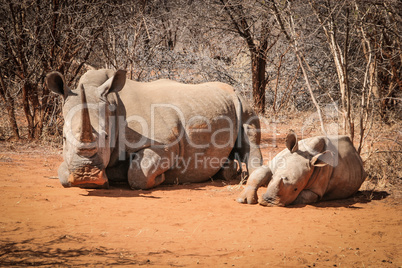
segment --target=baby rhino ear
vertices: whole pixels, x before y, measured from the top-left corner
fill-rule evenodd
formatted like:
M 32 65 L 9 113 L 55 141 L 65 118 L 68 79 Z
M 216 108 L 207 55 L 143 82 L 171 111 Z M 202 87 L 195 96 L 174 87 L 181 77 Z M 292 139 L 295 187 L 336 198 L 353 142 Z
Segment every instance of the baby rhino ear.
M 328 150 L 316 155 L 312 158 L 310 162 L 311 166 L 319 167 L 323 167 L 329 164 L 333 166 L 334 160 L 334 153 Z
M 292 154 L 298 150 L 298 142 L 296 133 L 292 130 L 290 130 L 289 133 L 286 138 L 286 146 Z
M 65 84 L 64 76 L 60 73 L 55 71 L 50 73 L 46 76 L 46 77 L 45 81 L 49 89 L 53 92 L 59 95 L 63 96 L 64 100 L 67 96 L 68 94 L 68 89 Z

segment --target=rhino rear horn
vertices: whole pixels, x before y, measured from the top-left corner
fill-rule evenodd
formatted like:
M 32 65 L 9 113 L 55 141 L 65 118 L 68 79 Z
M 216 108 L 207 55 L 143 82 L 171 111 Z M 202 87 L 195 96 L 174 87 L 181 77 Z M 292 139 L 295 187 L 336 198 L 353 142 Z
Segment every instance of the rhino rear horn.
M 329 164 L 329 165 L 334 166 L 335 156 L 336 155 L 332 152 L 328 150 L 327 150 L 322 153 L 316 155 L 311 159 L 310 163 L 312 166 L 319 167 L 323 167 Z
M 80 137 L 80 141 L 85 143 L 89 143 L 94 142 L 94 138 L 93 136 L 88 107 L 84 86 L 81 83 L 81 100 L 82 104 L 81 117 L 82 121 Z
M 124 70 L 117 70 L 113 77 L 109 79 L 103 84 L 99 87 L 99 91 L 101 96 L 105 96 L 110 93 L 113 92 L 119 92 L 124 86 L 126 82 L 126 71 Z
M 292 154 L 298 150 L 298 142 L 296 133 L 292 130 L 290 130 L 290 131 L 286 138 L 286 146 Z

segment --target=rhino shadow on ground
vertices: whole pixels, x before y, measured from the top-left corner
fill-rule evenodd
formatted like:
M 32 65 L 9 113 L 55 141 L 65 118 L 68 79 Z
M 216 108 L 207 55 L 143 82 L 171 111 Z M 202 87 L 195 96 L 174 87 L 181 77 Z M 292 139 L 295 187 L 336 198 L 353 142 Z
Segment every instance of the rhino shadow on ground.
M 83 196 L 113 197 L 131 197 L 152 198 L 159 199 L 162 198 L 150 195 L 154 192 L 163 191 L 175 191 L 182 190 L 207 191 L 206 187 L 210 186 L 215 187 L 224 187 L 232 185 L 238 185 L 241 180 L 232 180 L 228 181 L 219 179 L 218 180 L 214 180 L 210 180 L 205 182 L 197 183 L 173 184 L 162 184 L 154 188 L 147 190 L 134 190 L 130 188 L 128 182 L 111 182 L 109 189 L 88 189 L 87 194 L 83 194 Z
M 78 264 L 78 266 L 99 266 L 130 265 L 150 265 L 150 260 L 138 260 L 137 256 L 134 252 L 122 251 L 117 251 L 113 248 L 109 248 L 101 246 L 94 248 L 85 248 L 79 244 L 87 239 L 80 237 L 76 237 L 69 235 L 60 235 L 59 237 L 44 243 L 33 239 L 29 239 L 17 242 L 16 241 L 0 240 L 0 266 L 24 267 L 29 266 L 43 266 L 47 267 L 62 266 L 74 266 Z M 65 248 L 70 242 L 78 243 L 76 246 Z M 95 255 L 97 259 L 93 259 Z
M 359 191 L 354 195 L 346 199 L 341 199 L 325 201 L 321 201 L 316 203 L 310 204 L 302 204 L 298 205 L 288 206 L 290 208 L 300 208 L 309 205 L 319 208 L 333 208 L 342 207 L 354 209 L 360 209 L 362 208 L 356 205 L 360 204 L 364 204 L 369 203 L 374 200 L 381 200 L 388 197 L 390 194 L 385 191 L 371 191 L 365 190 L 363 191 Z

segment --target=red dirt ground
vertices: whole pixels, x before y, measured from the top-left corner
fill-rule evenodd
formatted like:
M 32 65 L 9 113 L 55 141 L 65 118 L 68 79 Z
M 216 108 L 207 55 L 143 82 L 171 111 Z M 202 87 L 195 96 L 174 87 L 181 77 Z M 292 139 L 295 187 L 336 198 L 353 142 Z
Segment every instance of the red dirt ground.
M 57 180 L 57 169 L 62 160 L 59 150 L 35 147 L 23 149 L 4 143 L 0 147 L 0 265 L 23 266 L 31 265 L 54 266 L 123 266 L 187 267 L 402 267 L 401 241 L 402 209 L 400 195 L 388 189 L 371 191 L 365 183 L 360 193 L 346 200 L 323 202 L 312 205 L 284 208 L 237 204 L 235 199 L 243 187 L 236 182 L 215 181 L 198 184 L 163 186 L 149 191 L 133 191 L 123 186 L 115 186 L 108 190 L 88 190 L 76 188 L 64 189 Z M 264 148 L 264 156 L 268 159 L 271 151 L 278 152 L 280 148 Z M 260 195 L 266 189 L 260 189 Z

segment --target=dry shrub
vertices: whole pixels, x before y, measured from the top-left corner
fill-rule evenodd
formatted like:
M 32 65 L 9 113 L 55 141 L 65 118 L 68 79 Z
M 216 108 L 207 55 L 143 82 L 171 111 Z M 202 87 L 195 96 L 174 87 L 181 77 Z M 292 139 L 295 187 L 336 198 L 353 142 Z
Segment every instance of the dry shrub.
M 377 126 L 373 127 L 372 139 L 368 147 L 368 152 L 362 154 L 365 169 L 368 174 L 368 178 L 376 184 L 380 188 L 385 188 L 387 184 L 398 185 L 402 183 L 402 131 L 399 126 L 401 124 L 396 124 L 392 127 L 377 123 Z
M 371 155 L 365 162 L 365 168 L 370 178 L 377 180 L 378 184 L 389 182 L 393 184 L 399 183 L 402 178 L 402 146 L 398 144 L 398 148 L 389 148 L 385 150 L 381 151 L 378 150 Z

